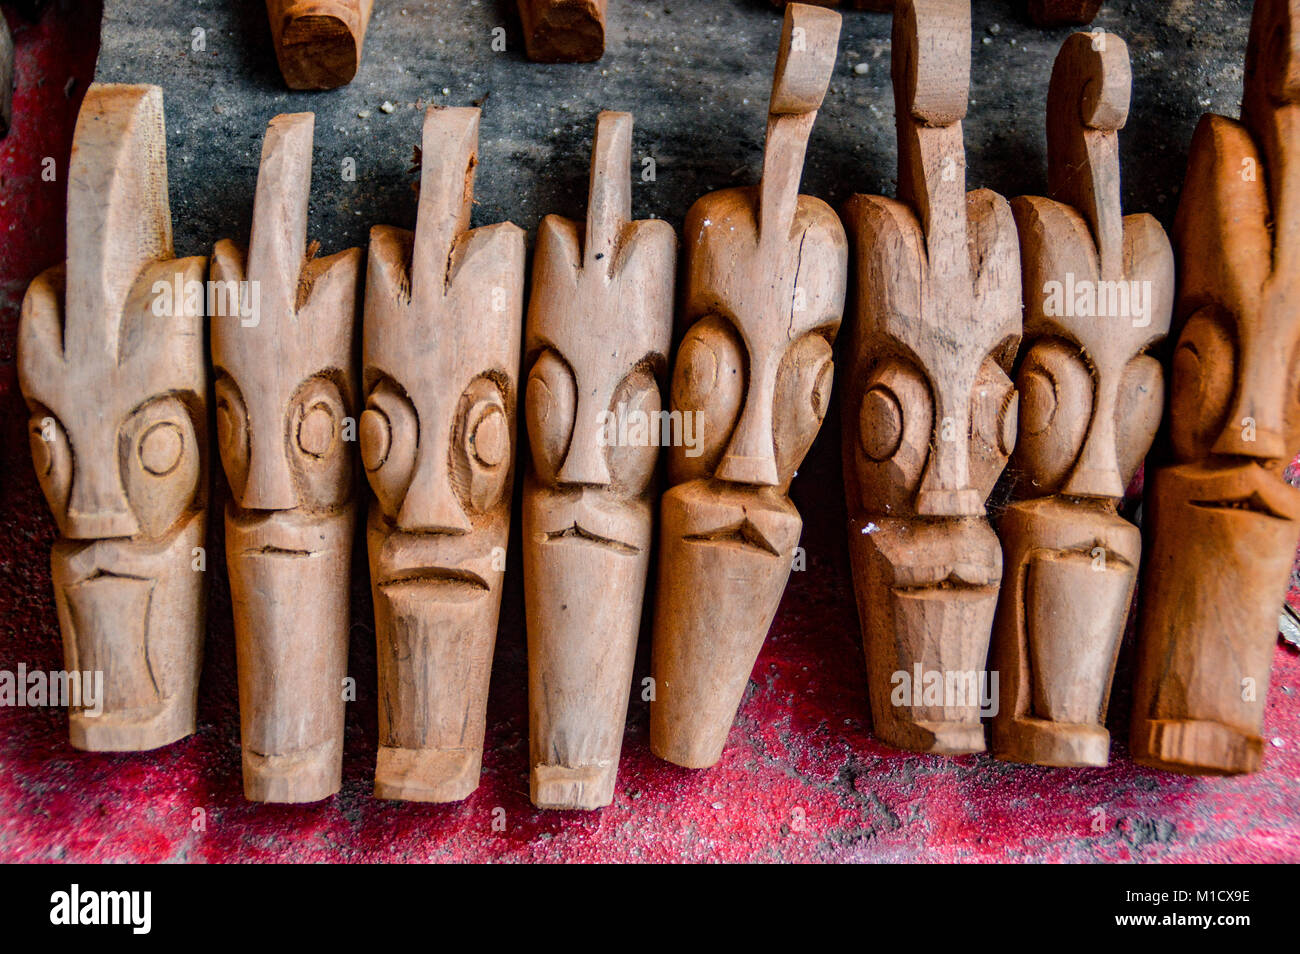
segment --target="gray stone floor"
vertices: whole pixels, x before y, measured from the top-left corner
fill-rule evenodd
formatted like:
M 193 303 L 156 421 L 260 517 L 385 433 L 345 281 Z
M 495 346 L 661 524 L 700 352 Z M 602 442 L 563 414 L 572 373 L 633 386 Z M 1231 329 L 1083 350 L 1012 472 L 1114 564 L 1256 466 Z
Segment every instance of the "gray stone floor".
M 595 65 L 538 65 L 526 61 L 513 0 L 377 0 L 360 73 L 348 87 L 320 94 L 287 91 L 274 63 L 263 0 L 106 0 L 98 80 L 157 83 L 165 89 L 173 212 L 179 254 L 203 254 L 218 237 L 247 238 L 262 132 L 276 113 L 310 110 L 318 115 L 310 231 L 326 252 L 364 242 L 370 224 L 414 224 L 411 159 L 426 104 L 483 106 L 474 224 L 509 219 L 532 231 L 546 212 L 583 216 L 591 131 L 600 109 L 632 110 L 636 120 L 634 157 L 654 157 L 658 177 L 634 187 L 635 215 L 664 217 L 679 227 L 691 202 L 711 189 L 756 181 L 760 166 L 765 114 L 781 16 L 766 0 L 612 0 L 607 55 Z M 1106 3 L 1095 24 L 1127 39 L 1134 75 L 1133 107 L 1122 137 L 1125 211 L 1147 210 L 1171 222 L 1192 128 L 1204 110 L 1237 115 L 1250 0 L 1127 0 Z M 974 0 L 971 103 L 966 124 L 969 188 L 988 186 L 1007 195 L 1041 192 L 1046 188 L 1043 113 L 1053 58 L 1069 29 L 1042 31 L 1028 23 L 1021 0 Z M 810 145 L 803 189 L 837 205 L 854 191 L 893 193 L 895 166 L 892 96 L 889 83 L 889 15 L 846 11 L 835 74 Z M 491 50 L 495 27 L 505 27 L 506 51 Z M 355 182 L 342 178 L 344 157 L 355 159 Z M 203 30 L 204 51 L 191 49 L 196 30 Z

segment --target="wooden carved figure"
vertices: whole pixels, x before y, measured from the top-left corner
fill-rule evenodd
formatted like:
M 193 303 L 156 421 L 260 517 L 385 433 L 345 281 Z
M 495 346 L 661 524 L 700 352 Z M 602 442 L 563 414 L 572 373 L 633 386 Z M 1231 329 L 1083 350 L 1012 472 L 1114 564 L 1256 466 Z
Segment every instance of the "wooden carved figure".
M 851 377 L 845 397 L 843 447 L 853 576 L 862 627 L 875 735 L 900 748 L 949 754 L 983 751 L 982 709 L 993 686 L 985 667 L 1002 566 L 999 543 L 986 518 L 984 502 L 1008 459 L 1016 434 L 1017 402 L 1009 374 L 1021 334 L 1021 284 L 1015 223 L 1007 200 L 987 189 L 966 192 L 962 119 L 966 111 L 970 61 L 969 0 L 901 0 L 894 14 L 891 67 L 897 117 L 899 200 L 857 194 L 845 207 L 856 272 L 855 322 L 848 351 Z
M 370 511 L 367 535 L 378 650 L 380 744 L 374 789 L 377 797 L 440 802 L 462 799 L 478 787 L 489 681 L 503 581 L 510 512 L 525 257 L 524 232 L 508 222 L 469 230 L 474 168 L 477 162 L 479 109 L 432 107 L 425 115 L 416 231 L 380 226 L 371 229 L 363 333 L 363 386 L 367 401 L 360 423 L 361 458 L 376 499 Z
M 349 84 L 360 66 L 365 36 L 374 0 L 267 0 L 267 9 L 277 61 L 286 84 L 294 90 L 328 90 Z
M 1050 198 L 1024 197 L 1012 201 L 1021 246 L 1025 341 L 1016 384 L 1020 399 L 1018 437 L 1011 465 L 1017 476 L 1017 498 L 997 520 L 1006 570 L 995 625 L 993 658 L 1000 677 L 1000 705 L 993 722 L 992 749 L 998 758 L 1047 765 L 1106 765 L 1110 741 L 1104 723 L 1112 677 L 1136 582 L 1140 552 L 1140 531 L 1116 513 L 1125 489 L 1153 441 L 1163 408 L 1163 373 L 1152 351 L 1168 333 L 1174 294 L 1173 251 L 1161 227 L 1150 214 L 1121 214 L 1118 133 L 1127 118 L 1131 80 L 1127 48 L 1122 38 L 1104 33 L 1077 33 L 1064 43 L 1053 70 L 1047 105 Z
M 242 308 L 211 317 L 218 445 L 232 497 L 225 510 L 226 547 L 236 638 L 245 796 L 254 801 L 307 802 L 329 797 L 340 787 L 349 624 L 349 581 L 355 514 L 355 466 L 353 460 L 357 408 L 354 337 L 361 252 L 355 248 L 321 259 L 305 242 L 315 116 L 302 113 L 274 117 L 264 139 L 248 252 L 224 239 L 214 249 L 211 278 L 229 302 L 237 298 Z
M 633 670 L 652 540 L 652 482 L 663 437 L 661 383 L 665 376 L 672 329 L 676 239 L 672 226 L 660 220 L 631 221 L 631 114 L 602 111 L 598 117 L 592 156 L 586 226 L 551 214 L 539 226 L 526 337 L 527 378 L 524 411 L 533 461 L 523 491 L 524 572 L 529 654 L 531 795 L 539 807 L 593 809 L 612 801 Z
M 93 84 L 87 92 L 77 120 L 68 175 L 67 260 L 34 279 L 24 300 L 18 338 L 18 378 L 31 413 L 30 443 L 39 481 L 62 535 L 52 551 L 52 575 L 67 672 L 80 674 L 82 705 L 70 711 L 71 743 L 79 749 L 99 751 L 147 750 L 193 733 L 204 629 L 207 384 L 203 326 L 205 257 L 174 259 L 168 195 L 162 89 L 152 86 Z M 103 683 L 99 699 L 89 700 L 88 685 Z
M 1300 0 L 1257 0 L 1247 49 L 1241 121 L 1205 114 L 1196 129 L 1174 229 L 1179 275 L 1168 431 L 1173 461 L 1148 477 L 1144 528 L 1149 532 L 1143 580 L 1131 747 L 1137 761 L 1172 771 L 1211 774 L 1249 773 L 1259 767 L 1262 751 L 1261 729 L 1280 606 L 1285 594 L 1300 527 L 1300 492 L 1286 484 L 1281 474 L 1300 443 L 1300 34 Z
M 761 183 L 756 187 L 728 189 L 706 195 L 692 206 L 685 223 L 684 315 L 690 325 L 675 357 L 670 403 L 672 415 L 680 415 L 683 438 L 668 450 L 670 490 L 663 496 L 652 660 L 655 695 L 651 705 L 651 748 L 658 756 L 687 767 L 709 767 L 719 759 L 753 667 L 789 577 L 803 522 L 787 493 L 794 474 L 817 434 L 830 402 L 833 342 L 842 317 L 847 271 L 847 242 L 839 218 L 825 202 L 798 193 L 807 141 L 833 69 L 841 15 L 819 7 L 793 3 L 787 7 L 770 102 Z
M 601 59 L 604 51 L 608 0 L 518 0 L 528 59 L 546 63 L 589 62 Z
M 1067 25 L 1085 25 L 1091 23 L 1099 11 L 1103 0 L 1028 0 L 1028 12 L 1032 22 L 1041 27 L 1051 27 Z

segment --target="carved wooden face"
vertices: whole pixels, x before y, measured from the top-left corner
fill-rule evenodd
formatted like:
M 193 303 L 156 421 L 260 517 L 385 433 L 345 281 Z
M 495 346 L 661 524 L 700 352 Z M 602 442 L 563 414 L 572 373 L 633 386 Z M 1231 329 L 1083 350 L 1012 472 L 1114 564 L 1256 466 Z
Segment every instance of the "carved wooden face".
M 202 311 L 190 310 L 167 318 L 153 315 L 151 288 L 155 280 L 171 284 L 178 273 L 182 282 L 202 276 L 202 259 L 154 265 L 135 283 L 118 325 L 91 314 L 94 325 L 68 310 L 66 320 L 60 312 L 61 293 L 53 286 L 62 277 L 34 285 L 25 306 L 22 340 L 23 385 L 30 409 L 30 443 L 38 479 L 63 536 L 76 540 L 119 538 L 162 539 L 202 505 L 206 419 L 202 368 Z M 114 336 L 106 351 L 103 333 Z
M 362 461 L 382 512 L 394 529 L 402 532 L 456 535 L 471 533 L 509 503 L 515 387 L 505 351 L 494 356 L 478 348 L 454 348 L 429 354 L 427 346 L 413 350 L 411 362 L 395 360 L 366 368 L 368 396 L 360 424 Z M 420 387 L 430 367 L 412 367 L 421 358 L 433 366 L 438 388 Z
M 485 577 L 493 548 L 505 546 L 513 465 L 522 255 L 514 226 L 491 226 L 464 234 L 451 254 L 453 274 L 444 295 L 439 274 L 403 274 L 417 239 L 402 230 L 379 228 L 372 231 L 366 313 L 364 369 L 365 407 L 358 425 L 362 464 L 375 495 L 380 532 L 420 541 L 421 554 L 402 553 L 399 544 L 385 550 L 394 561 L 382 575 L 429 569 L 431 579 L 466 582 L 479 592 L 501 577 L 496 569 Z M 460 563 L 471 558 L 476 569 Z
M 105 671 L 105 719 L 71 713 L 73 743 L 84 748 L 150 748 L 178 737 L 192 721 L 191 685 L 196 681 L 202 625 L 201 575 L 192 560 L 203 541 L 206 488 L 206 383 L 202 286 L 205 258 L 172 259 L 170 213 L 167 206 L 161 89 L 97 84 L 88 91 L 78 121 L 69 173 L 68 262 L 37 277 L 24 300 L 18 346 L 19 381 L 31 412 L 30 441 L 37 477 L 64 539 L 55 544 L 50 564 L 69 667 Z
M 301 509 L 310 512 L 331 512 L 351 499 L 353 464 L 351 445 L 345 439 L 345 430 L 355 418 L 354 402 L 355 379 L 351 370 L 353 308 L 343 307 L 304 308 L 297 316 L 290 310 L 264 309 L 256 326 L 244 326 L 238 318 L 214 318 L 213 355 L 216 373 L 215 391 L 218 447 L 235 502 L 242 509 L 264 511 Z M 214 257 L 214 281 L 223 273 L 220 263 L 232 250 L 225 242 Z
M 674 365 L 671 410 L 694 416 L 698 447 L 673 446 L 669 459 L 672 483 L 710 477 L 733 484 L 786 490 L 818 432 L 829 406 L 833 376 L 831 345 L 841 322 L 847 262 L 842 225 L 822 201 L 801 195 L 791 236 L 763 244 L 754 236 L 754 215 L 749 190 L 726 190 L 703 197 L 692 208 L 685 225 L 685 246 L 691 249 L 685 310 L 692 323 L 678 349 Z
M 1264 160 L 1246 129 L 1222 117 L 1206 116 L 1195 135 L 1185 194 L 1196 194 L 1199 201 L 1182 205 L 1176 227 L 1181 236 L 1224 227 L 1231 215 L 1233 240 L 1200 246 L 1197 263 L 1184 262 L 1179 309 L 1188 312 L 1173 356 L 1170 434 L 1176 458 L 1185 462 L 1227 459 L 1280 471 L 1300 443 L 1300 390 L 1293 385 L 1300 375 L 1300 322 L 1296 321 L 1297 272 L 1284 270 L 1296 254 L 1273 244 L 1270 221 L 1285 214 L 1269 209 Z M 1259 164 L 1257 181 L 1242 180 L 1243 158 Z
M 529 369 L 526 386 L 525 415 L 535 475 L 542 485 L 563 492 L 599 489 L 618 501 L 639 498 L 648 493 L 659 451 L 660 414 L 663 404 L 659 383 L 665 369 L 670 330 L 661 296 L 672 293 L 658 279 L 661 274 L 671 275 L 673 238 L 659 233 L 637 237 L 643 223 L 636 223 L 620 248 L 620 274 L 609 292 L 609 312 L 578 322 L 566 306 L 579 294 L 574 281 L 582 262 L 574 224 L 550 216 L 540 227 L 528 332 Z M 648 275 L 657 278 L 648 288 L 620 277 Z
M 1096 249 L 1086 221 L 1070 206 L 1031 196 L 1012 203 L 1022 232 L 1037 234 L 1040 254 L 1024 258 L 1025 334 L 1030 343 L 1023 354 L 1016 382 L 1020 398 L 1019 433 L 1014 455 L 1023 497 L 1059 493 L 1081 497 L 1120 498 L 1152 444 L 1163 410 L 1163 372 L 1159 360 L 1149 353 L 1167 334 L 1172 307 L 1173 252 L 1161 228 L 1149 215 L 1135 215 L 1125 218 L 1123 259 L 1129 266 L 1125 275 L 1113 281 L 1101 281 Z
M 974 274 L 974 304 L 949 303 L 953 308 L 969 307 L 969 319 L 955 320 L 926 301 L 924 237 L 912 211 L 902 203 L 876 197 L 860 197 L 858 275 L 876 282 L 860 300 L 853 343 L 854 379 L 845 406 L 845 451 L 851 448 L 850 507 L 855 511 L 890 515 L 965 516 L 984 514 L 984 503 L 1015 445 L 1018 400 L 1008 373 L 1019 339 L 1019 293 L 1005 275 Z M 983 190 L 971 193 L 967 201 L 973 243 L 972 264 L 997 259 L 1008 242 L 1015 248 L 1015 229 L 1005 202 Z

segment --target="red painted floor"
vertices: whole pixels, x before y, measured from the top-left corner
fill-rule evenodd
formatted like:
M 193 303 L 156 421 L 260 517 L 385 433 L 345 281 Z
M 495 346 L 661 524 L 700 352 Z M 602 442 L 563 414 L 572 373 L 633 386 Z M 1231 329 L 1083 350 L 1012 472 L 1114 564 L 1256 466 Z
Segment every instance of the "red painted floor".
M 498 643 L 482 786 L 462 804 L 438 807 L 375 801 L 369 794 L 376 743 L 373 634 L 364 578 L 356 582 L 351 674 L 358 679 L 359 699 L 349 709 L 344 791 L 329 801 L 310 807 L 254 806 L 242 800 L 229 596 L 221 564 L 210 567 L 210 629 L 197 736 L 155 752 L 115 756 L 78 753 L 67 744 L 64 712 L 47 708 L 0 708 L 0 861 L 814 861 L 1300 861 L 1300 655 L 1279 645 L 1268 703 L 1264 771 L 1237 780 L 1184 778 L 1136 768 L 1125 752 L 1132 641 L 1122 655 L 1112 706 L 1115 758 L 1108 769 L 1064 770 L 1012 766 L 983 757 L 948 759 L 901 754 L 877 743 L 870 734 L 863 665 L 844 547 L 837 456 L 824 437 L 797 481 L 795 498 L 806 518 L 807 570 L 795 573 L 720 766 L 700 772 L 675 768 L 648 753 L 646 705 L 632 702 L 616 803 L 597 814 L 537 812 L 528 804 L 526 673 L 516 554 Z M 79 99 L 93 71 L 98 10 L 49 11 L 38 25 L 10 17 L 19 53 L 14 129 L 0 146 L 0 406 L 4 428 L 0 458 L 0 669 L 58 669 L 62 660 L 46 559 L 55 531 L 32 474 L 14 366 L 15 330 L 22 293 L 34 274 L 63 258 L 63 183 L 41 181 L 42 158 L 49 156 L 64 170 Z M 648 670 L 644 645 L 636 680 Z

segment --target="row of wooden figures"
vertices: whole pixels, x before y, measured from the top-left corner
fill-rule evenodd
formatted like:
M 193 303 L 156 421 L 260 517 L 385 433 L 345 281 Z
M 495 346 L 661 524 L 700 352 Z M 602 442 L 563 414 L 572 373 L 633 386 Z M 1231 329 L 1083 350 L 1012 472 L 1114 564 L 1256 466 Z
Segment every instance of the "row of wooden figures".
M 333 89 L 351 82 L 359 67 L 374 0 L 265 0 L 277 61 L 287 85 L 294 89 Z M 607 0 L 518 0 L 518 10 L 528 58 L 541 63 L 588 62 L 600 59 L 605 48 Z M 1028 0 L 1028 14 L 1040 26 L 1090 23 L 1100 8 L 1101 0 Z M 817 0 L 823 6 L 843 5 L 865 10 L 888 11 L 895 0 Z M 770 0 L 776 6 L 786 5 L 790 0 Z
M 374 789 L 380 797 L 436 801 L 462 799 L 477 786 L 510 516 L 517 400 L 530 445 L 522 507 L 533 801 L 544 807 L 594 808 L 612 800 L 658 507 L 658 571 L 653 613 L 651 747 L 658 756 L 692 768 L 716 763 L 782 595 L 802 526 L 787 490 L 826 413 L 849 271 L 856 277 L 841 391 L 850 546 L 876 735 L 902 749 L 951 754 L 984 750 L 983 701 L 971 685 L 988 669 L 1001 675 L 991 749 L 1000 758 L 1050 765 L 1106 765 L 1108 692 L 1142 553 L 1139 531 L 1116 513 L 1127 483 L 1155 438 L 1165 402 L 1159 346 L 1176 314 L 1166 465 L 1148 475 L 1147 545 L 1131 750 L 1140 762 L 1183 773 L 1235 773 L 1256 770 L 1276 620 L 1298 534 L 1300 496 L 1280 475 L 1300 432 L 1295 366 L 1300 331 L 1300 0 L 1258 0 L 1247 56 L 1242 121 L 1207 114 L 1197 128 L 1174 234 L 1177 254 L 1152 216 L 1121 216 L 1117 130 L 1125 123 L 1131 79 L 1125 43 L 1113 34 L 1074 34 L 1058 54 L 1047 99 L 1050 199 L 965 191 L 962 128 L 970 65 L 969 6 L 957 0 L 905 0 L 896 7 L 892 51 L 898 123 L 899 198 L 854 195 L 843 214 L 798 191 L 806 144 L 834 64 L 840 16 L 819 6 L 788 6 L 773 83 L 761 183 L 701 197 L 685 219 L 681 339 L 670 369 L 677 239 L 667 222 L 630 220 L 631 116 L 606 112 L 597 119 L 586 224 L 548 215 L 539 227 L 525 324 L 525 233 L 509 222 L 469 229 L 479 111 L 436 107 L 425 115 L 416 231 L 375 226 L 368 246 L 319 258 L 306 239 L 313 116 L 278 115 L 266 130 L 248 249 L 221 240 L 210 259 L 173 257 L 160 89 L 96 84 L 81 107 L 69 178 L 67 262 L 35 279 L 23 304 L 18 357 L 39 480 L 60 527 L 52 575 L 68 670 L 105 673 L 103 712 L 70 711 L 72 744 L 86 750 L 149 750 L 193 732 L 204 623 L 203 585 L 190 560 L 205 533 L 208 396 L 214 392 L 218 450 L 232 493 L 225 534 L 236 634 L 245 792 L 252 800 L 315 801 L 340 786 L 351 544 L 359 499 L 349 428 L 373 494 L 366 529 L 378 648 L 380 744 Z M 1020 482 L 994 533 L 984 501 L 1011 457 Z M 223 291 L 254 308 L 209 307 L 214 382 L 204 362 L 205 307 Z M 669 490 L 653 493 L 659 446 L 665 444 Z M 351 364 L 358 303 L 363 309 L 360 374 Z

